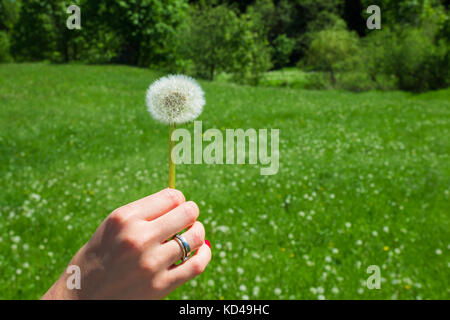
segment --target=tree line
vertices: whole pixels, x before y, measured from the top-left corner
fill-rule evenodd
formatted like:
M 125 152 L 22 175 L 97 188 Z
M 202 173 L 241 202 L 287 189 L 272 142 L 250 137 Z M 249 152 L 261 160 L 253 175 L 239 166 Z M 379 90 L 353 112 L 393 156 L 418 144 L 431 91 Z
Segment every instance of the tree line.
M 181 72 L 212 81 L 220 73 L 228 74 L 235 82 L 257 84 L 266 71 L 294 67 L 307 71 L 310 87 L 319 89 L 328 87 L 354 90 L 383 89 L 395 89 L 422 91 L 448 87 L 448 53 L 450 29 L 447 4 L 442 0 L 295 0 L 212 1 L 164 0 L 71 0 L 0 0 L 0 62 L 50 61 L 54 63 L 77 61 L 88 63 L 119 63 L 154 68 L 171 72 Z M 81 30 L 71 30 L 66 27 L 67 7 L 74 4 L 80 7 L 81 15 Z M 381 8 L 381 30 L 369 30 L 366 25 L 367 16 L 366 9 L 371 4 Z

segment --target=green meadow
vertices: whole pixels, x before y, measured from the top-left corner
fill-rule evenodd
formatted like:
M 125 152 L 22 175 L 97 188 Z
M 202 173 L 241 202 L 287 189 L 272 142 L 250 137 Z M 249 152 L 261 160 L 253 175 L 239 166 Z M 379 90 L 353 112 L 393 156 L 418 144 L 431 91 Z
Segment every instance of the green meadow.
M 204 128 L 280 129 L 280 160 L 278 174 L 265 176 L 260 175 L 260 165 L 177 165 L 177 188 L 200 206 L 199 220 L 203 222 L 212 247 L 213 259 L 202 275 L 174 291 L 167 299 L 450 299 L 450 158 L 450 89 L 425 93 L 317 91 L 286 87 L 260 87 L 242 86 L 222 81 L 200 81 L 207 103 L 200 118 Z M 120 66 L 53 65 L 43 64 L 8 64 L 0 67 L 0 299 L 35 299 L 40 297 L 62 273 L 73 255 L 90 237 L 104 218 L 115 208 L 163 189 L 167 184 L 167 153 L 168 127 L 154 121 L 145 108 L 145 93 L 150 83 L 164 74 L 146 69 Z M 380 268 L 381 288 L 369 290 L 367 268 L 374 265 Z M 193 132 L 193 124 L 182 126 Z

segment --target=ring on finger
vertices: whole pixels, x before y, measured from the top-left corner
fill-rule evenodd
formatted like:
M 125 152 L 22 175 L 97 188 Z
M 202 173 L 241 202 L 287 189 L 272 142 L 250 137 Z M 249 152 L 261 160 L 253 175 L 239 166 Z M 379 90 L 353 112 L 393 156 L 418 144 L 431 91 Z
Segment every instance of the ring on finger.
M 173 238 L 179 245 L 182 251 L 182 260 L 183 262 L 187 260 L 188 259 L 188 255 L 191 250 L 189 244 L 183 236 L 179 235 L 175 235 L 175 237 Z

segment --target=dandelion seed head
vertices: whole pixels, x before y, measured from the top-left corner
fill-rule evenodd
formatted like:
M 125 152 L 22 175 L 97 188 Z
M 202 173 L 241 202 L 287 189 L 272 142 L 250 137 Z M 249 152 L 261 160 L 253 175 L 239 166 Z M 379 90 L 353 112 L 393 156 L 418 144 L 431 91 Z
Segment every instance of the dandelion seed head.
M 146 104 L 150 113 L 155 120 L 168 124 L 175 123 L 180 124 L 192 121 L 200 115 L 205 104 L 204 93 L 199 84 L 192 78 L 182 75 L 170 75 L 161 78 L 151 84 L 147 91 L 146 98 Z

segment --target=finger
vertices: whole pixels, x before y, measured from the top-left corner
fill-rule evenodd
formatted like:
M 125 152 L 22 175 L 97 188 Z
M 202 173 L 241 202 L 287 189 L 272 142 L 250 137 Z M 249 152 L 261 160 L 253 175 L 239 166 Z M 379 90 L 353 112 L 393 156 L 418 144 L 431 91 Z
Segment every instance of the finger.
M 175 208 L 181 204 L 185 202 L 185 197 L 179 190 L 167 188 L 156 193 L 133 202 L 126 205 L 116 210 L 119 211 L 127 212 L 127 216 L 133 216 L 137 217 L 141 219 L 150 221 L 153 220 Z
M 199 209 L 197 205 L 192 201 L 187 202 L 183 203 L 174 209 L 152 221 L 151 222 L 152 224 L 151 228 L 155 228 L 158 232 L 159 240 L 162 242 L 181 231 L 187 227 L 192 225 L 196 220 L 199 214 Z
M 185 262 L 179 265 L 172 267 L 168 272 L 168 277 L 172 287 L 175 288 L 187 281 L 202 273 L 208 264 L 211 258 L 211 251 L 208 245 L 205 242 L 198 250 L 195 255 L 194 255 Z
M 178 242 L 174 240 L 170 240 L 159 247 L 158 250 L 160 256 L 164 256 L 164 262 L 168 266 L 172 266 L 176 261 L 180 260 L 183 256 L 183 251 Z M 205 236 L 205 230 L 203 224 L 200 222 L 196 221 L 190 229 L 184 233 L 182 235 L 188 243 L 190 248 L 191 252 L 195 251 L 203 245 Z

